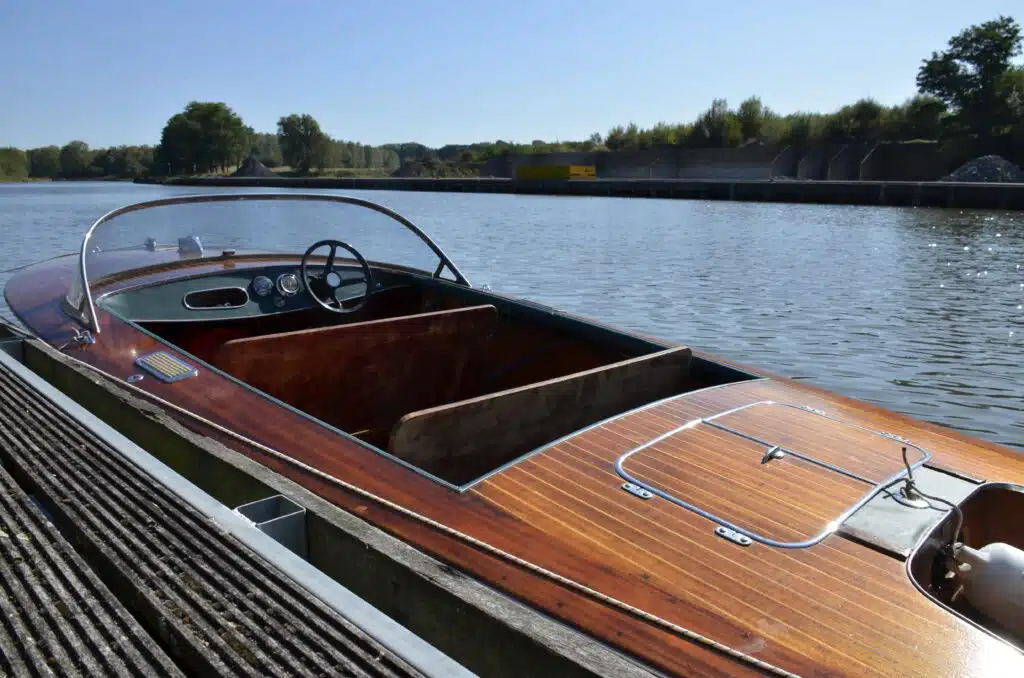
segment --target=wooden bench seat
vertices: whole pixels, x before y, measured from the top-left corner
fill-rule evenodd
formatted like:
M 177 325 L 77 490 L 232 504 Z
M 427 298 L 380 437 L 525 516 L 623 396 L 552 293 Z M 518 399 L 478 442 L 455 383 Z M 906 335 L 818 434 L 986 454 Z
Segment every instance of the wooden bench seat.
M 406 414 L 393 429 L 390 440 L 390 453 L 456 485 L 468 482 L 538 447 L 602 419 L 684 391 L 692 354 L 688 347 L 677 347 L 566 376 Z
M 387 433 L 402 414 L 463 398 L 476 387 L 487 344 L 497 321 L 497 310 L 492 304 L 232 340 L 223 344 L 214 355 L 213 364 L 238 379 L 324 421 L 352 433 L 383 431 L 380 445 L 386 445 Z

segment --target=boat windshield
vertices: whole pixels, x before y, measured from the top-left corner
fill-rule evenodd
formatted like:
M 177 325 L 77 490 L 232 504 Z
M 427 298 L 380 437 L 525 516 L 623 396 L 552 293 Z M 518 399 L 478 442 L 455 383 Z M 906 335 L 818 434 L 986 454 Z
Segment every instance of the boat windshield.
M 92 332 L 99 332 L 90 285 L 119 272 L 188 259 L 222 257 L 227 249 L 237 254 L 278 253 L 301 255 L 314 243 L 327 239 L 341 240 L 357 249 L 369 263 L 398 265 L 463 284 L 470 284 L 434 241 L 404 217 L 378 204 L 353 197 L 326 194 L 278 193 L 249 193 L 182 196 L 133 204 L 113 211 L 96 220 L 83 239 L 78 270 L 65 299 L 65 311 Z

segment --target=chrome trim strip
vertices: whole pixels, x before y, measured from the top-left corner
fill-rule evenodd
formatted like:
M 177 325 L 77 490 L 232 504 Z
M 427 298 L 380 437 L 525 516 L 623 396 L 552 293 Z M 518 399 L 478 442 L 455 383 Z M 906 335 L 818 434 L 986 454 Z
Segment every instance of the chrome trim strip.
M 836 518 L 828 523 L 820 533 L 807 540 L 796 542 L 783 542 L 765 537 L 676 497 L 631 475 L 624 467 L 625 461 L 634 454 L 687 430 L 706 424 L 769 447 L 775 445 L 735 431 L 719 424 L 714 424 L 712 420 L 758 405 L 776 405 L 794 408 L 902 443 L 921 452 L 923 457 L 910 465 L 913 470 L 931 460 L 932 454 L 917 445 L 894 435 L 878 431 L 829 415 L 810 407 L 767 400 L 762 400 L 736 407 L 710 416 L 692 420 L 652 439 L 622 454 L 614 463 L 615 472 L 624 480 L 711 521 L 748 537 L 764 545 L 790 549 L 806 548 L 815 545 L 838 530 L 845 521 L 874 497 L 907 475 L 905 468 L 881 481 L 875 482 L 821 461 L 780 446 L 779 450 L 842 475 L 856 479 L 872 486 L 870 490 Z
M 81 287 L 83 309 L 75 308 L 75 313 L 67 314 L 97 335 L 100 331 L 91 290 L 89 285 L 86 262 L 89 241 L 98 227 L 114 218 L 130 213 L 156 207 L 184 204 L 193 204 L 209 202 L 221 202 L 275 200 L 300 200 L 331 202 L 354 205 L 373 210 L 391 218 L 407 228 L 429 247 L 456 277 L 456 283 L 472 288 L 470 282 L 437 244 L 424 232 L 400 214 L 375 202 L 350 196 L 302 193 L 252 193 L 230 194 L 212 193 L 170 197 L 136 203 L 115 209 L 103 215 L 92 224 L 83 238 L 79 254 L 79 283 Z M 66 309 L 72 304 L 62 305 Z
M 187 292 L 182 299 L 183 304 L 188 310 L 203 311 L 239 308 L 246 306 L 250 300 L 247 289 L 237 286 L 230 286 L 226 287 L 221 287 L 209 288 Z M 246 300 L 240 304 L 229 306 L 212 306 L 206 307 L 189 305 L 188 300 L 189 296 L 209 292 L 227 291 L 225 290 L 241 290 Z

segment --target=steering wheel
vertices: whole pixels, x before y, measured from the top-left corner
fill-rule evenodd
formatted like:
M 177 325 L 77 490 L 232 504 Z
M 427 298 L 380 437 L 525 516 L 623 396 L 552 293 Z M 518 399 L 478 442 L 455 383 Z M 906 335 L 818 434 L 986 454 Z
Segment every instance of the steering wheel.
M 353 246 L 339 240 L 325 239 L 315 243 L 308 248 L 302 258 L 300 268 L 300 275 L 308 293 L 320 306 L 329 311 L 343 314 L 356 312 L 367 304 L 372 293 L 373 285 L 372 271 L 363 257 Z M 335 258 L 338 248 L 349 251 L 362 267 L 362 277 L 343 278 L 339 272 L 335 270 Z M 329 246 L 329 253 L 322 273 L 316 274 L 309 271 L 310 260 L 313 252 L 325 246 Z M 348 307 L 344 305 L 358 297 L 338 298 L 338 291 L 360 282 L 365 282 L 365 292 L 359 297 L 359 302 L 353 306 Z

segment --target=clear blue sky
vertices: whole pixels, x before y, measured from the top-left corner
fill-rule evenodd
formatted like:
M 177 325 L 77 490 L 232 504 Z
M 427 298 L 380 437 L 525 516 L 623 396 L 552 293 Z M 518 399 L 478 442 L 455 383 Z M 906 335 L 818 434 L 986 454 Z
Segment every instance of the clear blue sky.
M 719 96 L 734 104 L 754 93 L 777 111 L 831 110 L 865 95 L 894 104 L 913 94 L 918 63 L 964 27 L 1008 13 L 1024 21 L 1021 0 L 863 0 L 859 2 L 817 1 L 559 0 L 172 0 L 168 2 L 93 0 L 0 0 L 0 145 L 29 147 L 81 139 L 93 146 L 156 143 L 164 122 L 191 100 L 225 101 L 258 131 L 273 131 L 281 114 L 312 113 L 331 136 L 373 144 L 414 140 L 433 145 L 489 140 L 578 139 L 632 121 L 640 125 L 691 120 Z

